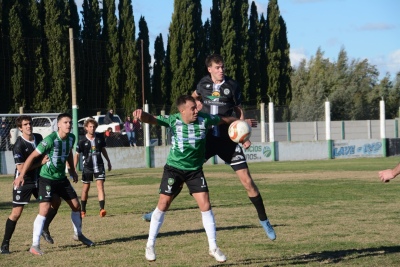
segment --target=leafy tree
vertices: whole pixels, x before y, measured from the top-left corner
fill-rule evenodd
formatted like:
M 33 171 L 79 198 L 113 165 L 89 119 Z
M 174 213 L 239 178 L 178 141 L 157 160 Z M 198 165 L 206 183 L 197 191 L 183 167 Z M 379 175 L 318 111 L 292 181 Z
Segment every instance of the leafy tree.
M 250 99 L 250 104 L 258 104 L 261 102 L 260 77 L 260 65 L 261 61 L 260 54 L 260 50 L 259 25 L 257 8 L 254 2 L 252 2 L 250 13 L 249 23 L 248 40 L 248 57 L 246 61 L 249 63 L 249 79 L 248 94 Z
M 103 64 L 99 64 L 99 62 L 104 62 L 103 47 L 105 43 L 101 39 L 101 12 L 98 0 L 83 0 L 82 9 L 81 13 L 82 17 L 82 27 L 81 38 L 82 42 L 81 53 L 77 58 L 81 63 L 81 68 L 78 67 L 81 73 L 79 84 L 80 89 L 77 93 L 81 104 L 81 113 L 90 112 L 86 115 L 93 115 L 93 110 L 106 105 L 106 94 L 100 94 L 99 91 L 105 92 L 106 90 L 104 75 L 106 77 L 106 69 Z
M 106 44 L 106 60 L 108 67 L 106 74 L 108 87 L 105 91 L 107 98 L 106 102 L 107 108 L 111 108 L 115 110 L 117 106 L 117 102 L 119 98 L 119 86 L 118 82 L 120 73 L 119 60 L 120 56 L 119 51 L 118 28 L 117 18 L 115 14 L 116 9 L 114 0 L 103 0 L 103 22 L 102 39 Z
M 157 115 L 163 109 L 165 109 L 165 99 L 167 99 L 167 96 L 164 91 L 162 85 L 162 77 L 163 71 L 165 67 L 165 62 L 166 58 L 163 40 L 162 34 L 160 34 L 155 38 L 154 49 L 154 61 L 153 66 L 152 85 L 153 103 L 156 109 L 155 112 Z
M 236 17 L 235 22 L 238 24 L 235 26 L 236 30 L 236 35 L 240 38 L 237 38 L 237 48 L 236 52 L 238 61 L 237 66 L 236 78 L 238 82 L 242 88 L 243 100 L 249 101 L 251 97 L 249 92 L 250 88 L 249 59 L 249 49 L 248 45 L 249 41 L 248 31 L 249 25 L 248 13 L 249 7 L 247 0 L 237 0 L 237 7 L 235 11 L 236 15 L 234 16 Z
M 238 36 L 235 20 L 239 19 L 235 17 L 238 4 L 238 0 L 221 0 L 222 19 L 221 26 L 222 39 L 223 45 L 221 48 L 221 55 L 224 57 L 225 69 L 226 74 L 234 79 L 238 76 L 237 69 L 238 71 L 238 64 L 239 60 L 237 56 L 238 46 L 237 48 L 238 43 L 237 39 L 242 37 Z
M 128 114 L 141 105 L 141 93 L 138 73 L 140 60 L 138 56 L 138 52 L 135 46 L 135 25 L 131 0 L 124 0 L 119 2 L 118 8 L 119 10 L 119 19 L 120 17 L 118 28 L 120 47 L 121 73 L 120 72 L 121 81 L 120 85 L 122 90 L 121 104 L 125 111 Z
M 48 91 L 46 87 L 46 82 L 48 79 L 45 68 L 44 52 L 44 48 L 42 44 L 42 39 L 44 36 L 44 31 L 43 27 L 44 21 L 44 3 L 42 0 L 39 4 L 36 0 L 30 0 L 29 24 L 27 36 L 32 41 L 33 45 L 29 46 L 28 53 L 30 58 L 29 62 L 33 62 L 33 66 L 29 68 L 29 81 L 31 81 L 31 88 L 34 90 L 28 90 L 29 94 L 32 94 L 32 101 L 29 106 L 33 111 L 38 112 L 49 110 L 51 109 L 50 99 L 47 97 Z
M 259 58 L 259 70 L 260 74 L 259 87 L 257 93 L 257 103 L 258 103 L 265 102 L 263 103 L 269 102 L 269 98 L 267 96 L 268 79 L 267 66 L 267 53 L 266 55 L 267 36 L 266 21 L 264 17 L 264 14 L 261 14 L 258 27 L 259 37 L 258 39 L 259 43 L 258 47 L 259 51 L 258 50 Z
M 191 93 L 194 89 L 198 81 L 199 74 L 198 69 L 200 65 L 198 61 L 199 57 L 199 44 L 203 43 L 201 31 L 202 31 L 201 10 L 200 0 L 176 0 L 174 3 L 174 11 L 169 30 L 170 35 L 169 39 L 170 49 L 170 58 L 172 78 L 172 84 L 171 100 L 174 106 L 175 100 L 179 95 Z
M 171 98 L 166 96 L 171 96 L 172 90 L 172 75 L 170 57 L 170 50 L 171 52 L 169 37 L 168 37 L 166 53 L 165 58 L 164 67 L 162 70 L 161 81 L 162 95 L 165 95 L 164 108 L 166 112 L 166 113 L 170 113 L 171 109 L 170 111 L 172 105 Z
M 50 91 L 48 98 L 51 104 L 51 110 L 61 112 L 68 110 L 69 96 L 70 88 L 68 88 L 67 83 L 69 75 L 67 72 L 69 59 L 68 46 L 68 25 L 66 19 L 66 9 L 65 2 L 61 1 L 44 1 L 45 13 L 44 33 L 47 40 L 47 66 L 48 68 L 47 73 L 49 74 L 48 87 Z M 45 112 L 49 112 L 50 110 L 42 110 Z
M 26 18 L 26 14 L 24 14 L 24 10 L 19 1 L 16 1 L 10 10 L 10 36 L 13 36 L 10 39 L 10 43 L 12 55 L 12 68 L 11 83 L 13 91 L 13 100 L 14 106 L 11 107 L 11 112 L 17 112 L 20 106 L 25 106 L 24 83 L 24 79 L 26 75 L 26 61 L 27 61 L 26 57 L 24 33 L 23 22 L 22 18 Z
M 153 103 L 151 91 L 150 75 L 151 65 L 151 56 L 149 50 L 150 41 L 149 40 L 149 33 L 148 29 L 147 24 L 143 16 L 139 20 L 139 32 L 136 45 L 138 51 L 139 57 L 139 61 L 137 61 L 142 63 L 138 70 L 138 79 L 140 83 L 140 87 L 137 88 L 142 88 L 142 83 L 145 87 L 143 88 L 145 96 L 145 101 L 148 103 Z M 142 80 L 142 66 L 143 68 L 143 80 Z M 141 98 L 142 100 L 142 93 L 140 93 Z M 142 48 L 143 50 L 143 56 L 142 58 Z M 143 44 L 143 47 L 140 46 Z M 143 57 L 143 61 L 142 60 Z
M 213 0 L 212 3 L 212 8 L 210 11 L 210 17 L 211 21 L 210 26 L 210 36 L 209 41 L 210 53 L 208 54 L 219 54 L 221 53 L 222 41 L 222 26 L 221 28 L 222 22 L 221 1 L 222 0 Z
M 267 13 L 267 24 L 266 24 L 268 36 L 267 49 L 267 57 L 268 87 L 267 93 L 273 100 L 276 105 L 286 105 L 290 103 L 291 97 L 291 92 L 290 77 L 291 71 L 289 53 L 289 45 L 287 41 L 286 25 L 283 19 L 280 15 L 280 13 L 277 0 L 270 0 L 268 4 Z

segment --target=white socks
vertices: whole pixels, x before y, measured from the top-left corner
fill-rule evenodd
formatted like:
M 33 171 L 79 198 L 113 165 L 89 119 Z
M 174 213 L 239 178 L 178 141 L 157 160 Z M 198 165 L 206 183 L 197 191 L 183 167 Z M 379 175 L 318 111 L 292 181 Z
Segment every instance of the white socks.
M 39 246 L 40 242 L 40 238 L 43 228 L 44 223 L 46 219 L 47 218 L 38 214 L 34 222 L 33 227 L 33 233 L 32 246 Z
M 157 208 L 153 211 L 153 212 L 150 223 L 149 234 L 147 244 L 148 245 L 145 246 L 150 247 L 155 245 L 156 238 L 163 223 L 164 222 L 165 212 L 161 211 Z
M 212 250 L 216 249 L 217 248 L 216 237 L 216 229 L 214 215 L 211 209 L 210 210 L 205 212 L 201 212 L 202 216 L 202 218 L 203 226 L 206 232 L 208 239 L 209 245 L 209 249 Z

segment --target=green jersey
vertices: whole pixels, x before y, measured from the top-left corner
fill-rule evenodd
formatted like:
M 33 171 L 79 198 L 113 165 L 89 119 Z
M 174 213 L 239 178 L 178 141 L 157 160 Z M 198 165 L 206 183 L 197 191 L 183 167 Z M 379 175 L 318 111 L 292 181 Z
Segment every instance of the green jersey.
M 172 146 L 166 161 L 168 165 L 181 170 L 196 170 L 201 168 L 205 159 L 205 148 L 206 136 L 208 129 L 211 125 L 217 125 L 220 121 L 220 117 L 217 115 L 212 115 L 199 112 L 197 120 L 189 124 L 184 123 L 180 113 L 173 114 L 167 117 L 161 116 L 156 116 L 157 124 L 163 126 L 170 127 L 172 134 Z
M 42 142 L 36 147 L 36 151 L 37 151 L 41 154 L 47 154 L 49 158 L 49 161 L 41 167 L 40 176 L 52 180 L 61 180 L 65 178 L 65 174 L 66 162 L 68 158 L 70 152 L 75 142 L 75 135 L 69 133 L 66 139 L 62 140 L 59 136 L 57 132 L 54 132 L 44 138 Z

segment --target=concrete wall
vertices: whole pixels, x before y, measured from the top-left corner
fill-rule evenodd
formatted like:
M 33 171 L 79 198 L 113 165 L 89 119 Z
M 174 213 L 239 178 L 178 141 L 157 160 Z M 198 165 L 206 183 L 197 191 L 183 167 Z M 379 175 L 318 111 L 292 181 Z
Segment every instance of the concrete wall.
M 276 161 L 316 160 L 329 159 L 328 150 L 328 141 L 311 141 L 309 142 L 275 142 Z M 332 147 L 333 158 L 381 157 L 383 156 L 382 139 L 360 139 L 358 140 L 334 140 Z M 116 148 L 107 148 L 108 154 L 112 163 L 113 169 L 138 168 L 146 168 L 146 151 L 145 147 L 118 147 Z M 248 162 L 267 162 L 272 161 L 272 154 L 271 143 L 253 142 L 251 147 L 245 151 L 245 155 Z M 151 167 L 161 167 L 165 165 L 170 146 L 154 146 L 150 148 L 151 154 Z M 0 151 L 1 174 L 13 174 L 15 169 L 13 157 L 11 151 Z M 225 164 L 218 156 L 215 160 L 215 164 Z M 205 164 L 212 164 L 210 160 Z

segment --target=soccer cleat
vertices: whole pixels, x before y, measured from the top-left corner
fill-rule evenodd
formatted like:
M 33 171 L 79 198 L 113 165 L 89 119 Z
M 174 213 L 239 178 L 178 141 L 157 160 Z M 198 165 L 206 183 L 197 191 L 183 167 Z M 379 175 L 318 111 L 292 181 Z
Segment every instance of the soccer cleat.
M 83 243 L 85 245 L 90 247 L 91 246 L 95 246 L 95 243 L 90 240 L 87 238 L 82 234 L 78 236 L 74 234 L 73 238 L 75 241 L 79 241 Z
M 274 240 L 276 239 L 276 235 L 274 230 L 268 219 L 267 220 L 261 221 L 260 222 L 260 223 L 263 227 L 269 239 L 273 241 Z
M 217 262 L 220 262 L 221 263 L 226 261 L 226 257 L 219 248 L 215 248 L 217 249 L 209 250 L 209 255 L 215 258 Z
M 1 247 L 1 254 L 10 254 L 9 247 L 9 245 L 7 244 L 3 244 Z
M 41 234 L 45 241 L 51 244 L 54 244 L 54 241 L 50 234 L 49 230 L 48 229 L 44 230 L 46 229 L 43 229 L 42 234 Z
M 36 255 L 40 256 L 44 254 L 40 249 L 39 245 L 35 246 L 31 246 L 30 250 L 29 251 L 30 253 Z
M 81 218 L 84 218 L 86 216 L 86 212 L 85 211 L 81 211 Z
M 105 217 L 106 215 L 106 210 L 105 209 L 101 209 L 100 212 L 100 217 Z
M 151 216 L 152 218 L 153 211 L 152 211 L 148 213 L 147 213 L 142 216 L 142 219 L 147 222 L 150 222 L 151 220 Z
M 151 247 L 146 247 L 145 256 L 148 261 L 155 261 L 156 259 L 155 249 L 154 246 L 149 246 Z

